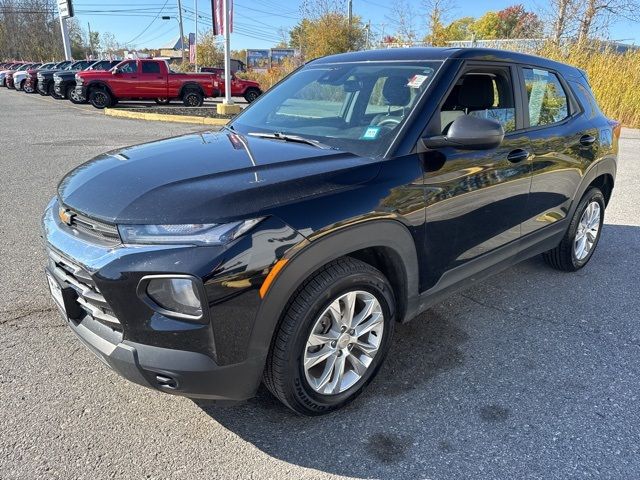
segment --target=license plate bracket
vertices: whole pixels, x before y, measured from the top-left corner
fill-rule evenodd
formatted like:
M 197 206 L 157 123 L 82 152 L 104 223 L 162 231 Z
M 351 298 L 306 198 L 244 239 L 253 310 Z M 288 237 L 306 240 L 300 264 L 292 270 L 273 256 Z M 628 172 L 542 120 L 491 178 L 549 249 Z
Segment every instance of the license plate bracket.
M 80 319 L 83 315 L 83 311 L 77 301 L 77 292 L 65 282 L 61 281 L 48 269 L 45 271 L 51 295 L 54 301 L 66 318 L 75 319 Z

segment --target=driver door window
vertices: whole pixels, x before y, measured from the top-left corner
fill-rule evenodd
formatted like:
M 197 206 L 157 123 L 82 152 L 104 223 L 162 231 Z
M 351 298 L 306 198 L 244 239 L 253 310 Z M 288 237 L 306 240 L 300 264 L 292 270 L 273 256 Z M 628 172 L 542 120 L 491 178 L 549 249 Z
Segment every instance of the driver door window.
M 505 133 L 514 131 L 516 127 L 515 104 L 514 100 L 513 87 L 509 70 L 501 68 L 470 70 L 458 80 L 441 108 L 440 117 L 442 134 L 446 132 L 455 119 L 463 115 L 470 115 L 495 120 L 502 124 Z

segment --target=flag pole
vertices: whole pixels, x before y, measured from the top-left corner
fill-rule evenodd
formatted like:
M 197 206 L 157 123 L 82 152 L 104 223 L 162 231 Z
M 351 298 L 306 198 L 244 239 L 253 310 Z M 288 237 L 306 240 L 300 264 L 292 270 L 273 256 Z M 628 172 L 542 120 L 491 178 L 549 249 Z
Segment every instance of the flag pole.
M 230 0 L 223 0 L 223 4 L 224 20 L 223 24 L 224 32 L 224 55 L 225 85 L 225 97 L 223 103 L 227 105 L 233 105 L 233 101 L 231 97 L 231 83 L 230 60 L 230 7 L 229 9 Z

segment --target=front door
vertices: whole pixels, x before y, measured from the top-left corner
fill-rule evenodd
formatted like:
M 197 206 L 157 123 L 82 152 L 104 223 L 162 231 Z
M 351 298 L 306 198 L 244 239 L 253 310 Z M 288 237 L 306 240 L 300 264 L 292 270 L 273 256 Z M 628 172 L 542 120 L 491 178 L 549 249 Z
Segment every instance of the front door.
M 483 150 L 466 150 L 449 147 L 442 148 L 423 155 L 424 180 L 426 191 L 426 268 L 428 272 L 423 285 L 427 290 L 441 281 L 445 284 L 456 282 L 455 268 L 465 265 L 472 266 L 472 262 L 477 261 L 478 271 L 488 265 L 480 260 L 490 258 L 488 254 L 499 251 L 515 253 L 505 247 L 517 247 L 521 234 L 521 224 L 525 219 L 531 176 L 531 167 L 527 161 L 530 147 L 528 137 L 520 132 L 521 116 L 518 108 L 520 93 L 514 89 L 516 74 L 515 67 L 501 66 L 479 66 L 467 65 L 431 122 L 438 122 L 440 130 L 445 133 L 453 121 L 461 115 L 470 115 L 498 120 L 502 124 L 506 134 L 500 147 Z M 500 255 L 496 255 L 493 261 L 498 261 Z
M 112 91 L 117 98 L 126 98 L 131 96 L 133 84 L 138 83 L 138 63 L 135 59 L 121 63 L 116 72 L 112 74 L 112 78 L 109 82 Z

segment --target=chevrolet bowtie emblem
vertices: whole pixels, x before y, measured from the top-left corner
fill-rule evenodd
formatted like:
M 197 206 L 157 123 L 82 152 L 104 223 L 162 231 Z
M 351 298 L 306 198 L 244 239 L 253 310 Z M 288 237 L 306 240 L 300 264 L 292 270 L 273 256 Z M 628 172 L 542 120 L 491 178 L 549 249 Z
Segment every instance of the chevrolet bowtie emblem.
M 68 225 L 71 225 L 72 220 L 75 215 L 75 214 L 61 207 L 59 210 L 59 217 L 62 222 Z

